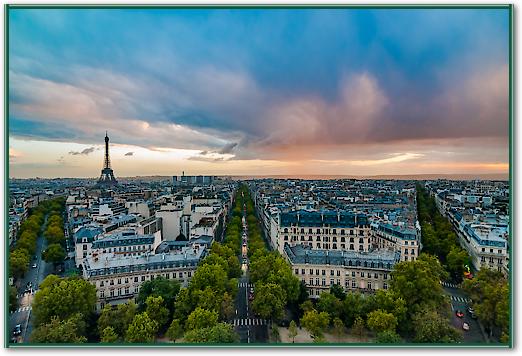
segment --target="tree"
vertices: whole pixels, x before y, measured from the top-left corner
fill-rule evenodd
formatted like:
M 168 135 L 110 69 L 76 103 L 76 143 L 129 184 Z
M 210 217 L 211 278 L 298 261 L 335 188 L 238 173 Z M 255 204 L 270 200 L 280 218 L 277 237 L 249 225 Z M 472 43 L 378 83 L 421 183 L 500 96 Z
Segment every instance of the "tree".
M 338 284 L 333 284 L 330 288 L 330 294 L 334 295 L 338 300 L 343 301 L 346 296 L 346 294 L 342 286 Z
M 403 341 L 402 340 L 398 334 L 393 331 L 387 330 L 384 331 L 379 333 L 378 332 L 376 341 L 377 343 L 394 344 L 400 343 Z
M 295 341 L 295 337 L 297 336 L 298 332 L 297 326 L 295 321 L 293 319 L 290 323 L 288 331 L 288 337 L 292 339 L 292 343 L 296 342 Z
M 146 312 L 141 312 L 143 313 L 136 314 L 126 333 L 125 341 L 133 343 L 150 343 L 154 341 L 155 335 L 158 329 L 158 323 L 150 318 Z
M 352 329 L 353 334 L 354 334 L 360 339 L 358 340 L 362 340 L 365 330 L 365 324 L 363 319 L 359 316 L 357 316 L 353 324 Z
M 423 343 L 453 343 L 459 341 L 462 336 L 454 327 L 452 327 L 448 319 L 442 316 L 435 310 L 429 307 L 426 307 L 413 315 L 412 321 L 415 332 L 414 342 Z
M 430 305 L 436 308 L 444 304 L 444 295 L 439 281 L 446 279 L 446 274 L 438 259 L 432 256 L 422 254 L 417 260 L 403 262 L 396 264 L 392 273 L 392 279 L 390 283 L 390 290 L 397 296 L 408 302 L 408 311 L 407 313 L 409 317 L 426 305 Z
M 273 320 L 278 320 L 282 318 L 284 313 L 284 308 L 286 304 L 285 293 L 280 285 L 273 283 L 263 284 L 259 282 L 256 286 L 256 291 L 252 307 L 255 313 L 263 318 Z
M 65 251 L 61 245 L 59 244 L 53 243 L 55 244 L 50 244 L 47 249 L 43 251 L 42 256 L 43 260 L 49 263 L 53 263 L 55 265 L 59 263 L 64 261 L 66 255 Z
M 218 312 L 214 311 L 207 310 L 200 307 L 197 307 L 188 317 L 186 325 L 186 329 L 189 330 L 201 329 L 204 328 L 211 327 L 217 324 L 218 318 Z
M 316 306 L 318 311 L 323 311 L 329 314 L 331 321 L 335 318 L 339 317 L 342 305 L 338 298 L 332 294 L 327 292 L 322 292 L 320 296 Z
M 130 301 L 130 302 L 122 304 L 118 304 L 116 308 L 108 304 L 103 308 L 98 319 L 98 329 L 101 334 L 106 327 L 111 327 L 114 331 L 119 337 L 123 338 L 129 326 L 133 320 L 136 314 L 137 308 L 134 302 Z
M 186 342 L 193 343 L 235 343 L 239 341 L 238 335 L 234 332 L 233 328 L 230 324 L 224 323 L 219 323 L 212 327 L 208 327 L 200 329 L 191 330 L 186 333 L 184 339 Z
M 375 297 L 375 302 L 379 309 L 387 312 L 392 314 L 396 317 L 398 325 L 399 326 L 407 323 L 406 315 L 407 313 L 407 309 L 405 300 L 397 296 L 389 290 L 383 290 L 381 289 L 376 292 Z
M 226 291 L 227 281 L 227 277 L 226 273 L 220 265 L 203 265 L 198 267 L 191 280 L 189 287 L 190 291 L 198 290 L 202 290 L 206 288 L 210 288 L 218 294 L 222 294 Z
M 468 295 L 472 298 L 475 311 L 477 316 L 482 322 L 486 328 L 490 330 L 491 335 L 494 329 L 498 328 L 501 334 L 509 334 L 510 311 L 509 302 L 509 286 L 502 273 L 485 268 L 482 268 L 473 279 L 464 281 L 463 288 Z
M 312 301 L 308 299 L 300 305 L 300 308 L 304 314 L 305 313 L 308 311 L 310 311 L 315 309 L 314 305 Z
M 469 263 L 469 256 L 467 252 L 459 246 L 453 246 L 450 251 L 447 255 L 446 259 L 446 263 L 447 269 L 451 277 L 454 281 L 458 283 L 462 282 L 464 270 L 465 270 L 465 265 Z
M 345 326 L 341 319 L 339 317 L 335 317 L 333 321 L 333 331 L 336 336 L 339 343 L 342 335 L 343 335 L 345 328 Z
M 225 292 L 221 304 L 221 315 L 223 319 L 228 320 L 229 320 L 233 318 L 235 309 L 234 308 L 234 302 L 232 298 L 229 294 Z
M 26 250 L 29 256 L 33 255 L 36 251 L 36 238 L 29 237 L 27 236 L 31 234 L 26 231 L 23 235 L 16 243 L 16 249 L 22 249 Z
M 368 314 L 367 324 L 369 329 L 376 333 L 380 333 L 384 331 L 395 331 L 397 324 L 397 318 L 392 314 L 379 309 L 372 312 Z
M 146 303 L 146 310 L 147 314 L 150 318 L 158 323 L 158 329 L 161 330 L 165 327 L 169 319 L 169 310 L 165 306 L 164 302 L 163 297 L 160 296 L 156 297 L 151 295 L 147 298 Z
M 64 278 L 57 281 L 55 276 L 50 276 L 45 279 L 42 284 L 47 286 L 40 289 L 35 295 L 33 301 L 33 307 L 34 325 L 37 326 L 50 322 L 53 316 L 57 316 L 61 320 L 65 320 L 75 314 L 80 313 L 87 318 L 94 311 L 97 298 L 96 295 L 96 288 L 90 283 L 85 280 L 78 278 Z M 46 280 L 49 278 L 53 281 L 53 285 Z
M 278 325 L 272 325 L 271 328 L 271 340 L 275 343 L 279 343 L 281 340 L 279 329 L 277 326 Z
M 306 329 L 307 329 L 312 337 L 313 338 L 321 337 L 324 330 L 329 324 L 329 318 L 328 313 L 324 312 L 318 312 L 315 310 L 305 312 L 301 320 L 301 325 Z
M 188 316 L 193 308 L 193 301 L 189 291 L 187 288 L 182 288 L 178 294 L 176 298 L 174 310 L 174 317 L 181 321 L 185 321 Z
M 65 320 L 60 320 L 58 317 L 54 316 L 46 323 L 40 325 L 36 328 L 33 331 L 30 338 L 31 342 L 38 343 L 83 343 L 87 341 L 86 337 L 83 335 L 85 332 L 85 323 L 82 315 L 78 313 Z
M 341 316 L 345 325 L 349 327 L 352 326 L 356 318 L 363 315 L 364 301 L 362 295 L 359 293 L 347 293 L 345 298 L 342 303 L 342 307 Z
M 65 239 L 63 230 L 59 227 L 55 225 L 51 225 L 49 226 L 48 226 L 44 233 L 45 238 L 46 238 L 50 245 L 51 244 L 58 244 L 62 243 Z
M 9 286 L 9 311 L 12 312 L 16 311 L 18 308 L 17 290 L 16 289 L 14 286 Z
M 178 281 L 161 277 L 158 277 L 152 280 L 146 281 L 141 284 L 139 292 L 137 299 L 137 303 L 141 311 L 145 310 L 145 302 L 149 296 L 162 297 L 166 307 L 169 308 L 171 314 L 174 310 L 174 305 L 176 297 L 180 290 L 181 286 Z
M 29 265 L 30 258 L 27 250 L 23 249 L 17 249 L 10 252 L 9 255 L 9 265 L 10 271 L 14 277 L 18 278 L 23 276 L 27 272 Z
M 104 329 L 103 330 L 101 334 L 101 342 L 104 343 L 112 343 L 117 342 L 119 337 L 118 336 L 113 328 L 109 326 Z
M 183 336 L 183 328 L 179 320 L 174 318 L 168 329 L 166 333 L 166 336 L 172 341 L 179 339 Z

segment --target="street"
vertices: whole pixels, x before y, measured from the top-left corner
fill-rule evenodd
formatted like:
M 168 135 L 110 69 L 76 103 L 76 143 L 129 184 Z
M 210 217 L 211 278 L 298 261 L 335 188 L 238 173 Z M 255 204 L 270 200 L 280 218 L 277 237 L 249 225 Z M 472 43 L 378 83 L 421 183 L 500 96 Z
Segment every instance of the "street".
M 43 281 L 48 274 L 52 273 L 52 265 L 42 260 L 41 255 L 47 244 L 46 240 L 42 234 L 47 221 L 47 215 L 44 223 L 37 241 L 37 246 L 35 255 L 36 259 L 31 259 L 29 269 L 22 280 L 17 281 L 16 285 L 18 292 L 18 300 L 19 308 L 14 312 L 10 313 L 10 326 L 11 338 L 12 336 L 12 332 L 16 325 L 20 324 L 22 329 L 21 335 L 16 338 L 16 342 L 28 342 L 32 329 L 31 321 L 32 301 L 40 283 Z M 32 268 L 33 264 L 36 264 L 36 268 Z
M 443 284 L 444 291 L 449 295 L 451 303 L 452 315 L 451 323 L 463 333 L 463 342 L 468 343 L 485 343 L 486 339 L 481 329 L 477 319 L 472 319 L 466 308 L 471 305 L 471 302 L 461 289 L 456 286 L 448 286 Z M 462 328 L 464 322 L 468 323 L 469 327 L 469 331 L 464 331 Z M 463 312 L 464 316 L 460 318 L 456 316 L 457 310 Z
M 239 334 L 241 343 L 266 343 L 268 339 L 268 321 L 263 319 L 257 318 L 252 311 L 249 296 L 251 290 L 255 287 L 249 280 L 248 269 L 248 227 L 246 221 L 246 216 L 245 207 L 243 207 L 243 215 L 242 222 L 243 226 L 242 241 L 242 246 L 241 253 L 239 257 L 243 274 L 238 281 L 238 292 L 235 303 L 236 313 L 234 320 L 232 322 L 237 333 Z

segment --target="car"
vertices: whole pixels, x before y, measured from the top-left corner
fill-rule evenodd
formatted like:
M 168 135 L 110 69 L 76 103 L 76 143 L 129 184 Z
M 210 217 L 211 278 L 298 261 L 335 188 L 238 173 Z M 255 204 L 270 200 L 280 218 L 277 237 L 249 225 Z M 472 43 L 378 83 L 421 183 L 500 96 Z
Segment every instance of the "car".
M 458 318 L 462 318 L 464 317 L 464 313 L 460 310 L 457 310 L 456 313 L 455 313 Z
M 473 313 L 475 312 L 473 308 L 473 306 L 472 308 L 471 306 L 467 308 L 468 313 L 472 314 Z
M 473 312 L 474 313 L 470 313 L 470 317 L 473 319 L 477 319 L 477 317 L 475 313 Z
M 37 268 L 37 264 L 35 263 L 33 263 L 32 266 L 32 268 Z
M 250 293 L 253 294 L 254 292 L 254 288 L 252 287 L 250 287 Z
M 16 336 L 21 335 L 22 332 L 21 328 L 21 324 L 17 324 L 13 330 L 13 335 Z
M 462 325 L 462 329 L 466 331 L 469 331 L 470 328 L 468 323 L 464 322 Z

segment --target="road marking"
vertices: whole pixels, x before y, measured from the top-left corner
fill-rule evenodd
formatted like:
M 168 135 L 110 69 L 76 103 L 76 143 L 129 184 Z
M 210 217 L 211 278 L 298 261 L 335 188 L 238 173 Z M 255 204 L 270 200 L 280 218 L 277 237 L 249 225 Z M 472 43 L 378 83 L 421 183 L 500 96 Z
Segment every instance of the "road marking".
M 231 324 L 234 326 L 254 326 L 267 325 L 269 324 L 268 320 L 257 318 L 245 318 L 241 319 L 236 319 L 232 320 Z

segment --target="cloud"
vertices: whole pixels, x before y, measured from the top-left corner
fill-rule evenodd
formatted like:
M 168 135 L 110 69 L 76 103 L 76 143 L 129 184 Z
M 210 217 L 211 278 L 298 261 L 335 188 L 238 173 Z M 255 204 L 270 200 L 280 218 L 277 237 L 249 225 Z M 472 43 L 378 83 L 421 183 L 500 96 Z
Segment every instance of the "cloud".
M 355 165 L 363 166 L 378 165 L 396 163 L 402 162 L 408 160 L 420 158 L 424 156 L 423 154 L 413 153 L 405 153 L 403 154 L 399 153 L 392 156 L 394 157 L 372 160 L 354 160 L 349 162 L 350 164 Z
M 239 144 L 237 143 L 228 143 L 230 144 L 226 144 L 224 147 L 217 151 L 217 153 L 222 154 L 227 154 L 232 152 L 234 148 Z
M 93 152 L 97 148 L 93 147 L 88 147 L 90 148 L 86 148 L 81 151 L 71 151 L 67 154 L 72 155 L 88 155 Z
M 134 152 L 127 152 L 127 154 L 126 152 L 124 156 L 133 156 L 134 154 Z
M 409 141 L 421 147 L 423 142 L 450 140 L 500 138 L 508 141 L 508 17 L 505 11 L 402 10 L 357 12 L 340 9 L 299 12 L 291 11 L 227 12 L 201 11 L 195 16 L 181 16 L 177 11 L 130 13 L 119 17 L 100 10 L 95 17 L 86 13 L 54 12 L 61 26 L 49 28 L 39 12 L 20 12 L 11 20 L 9 104 L 10 134 L 15 137 L 80 143 L 88 145 L 103 143 L 104 130 L 109 130 L 111 142 L 139 146 L 154 150 L 190 149 L 201 152 L 191 159 L 207 161 L 250 160 L 292 160 L 321 159 L 334 155 L 357 162 L 386 160 L 386 151 L 377 152 L 385 146 L 395 152 L 415 152 L 407 147 L 397 147 Z M 84 28 L 89 28 L 89 42 L 75 40 L 86 36 Z M 94 50 L 101 42 L 113 51 Z M 132 40 L 128 36 L 129 24 L 133 25 Z M 47 36 L 38 36 L 45 28 Z M 70 151 L 72 156 L 83 152 Z M 210 41 L 209 34 L 218 39 Z

